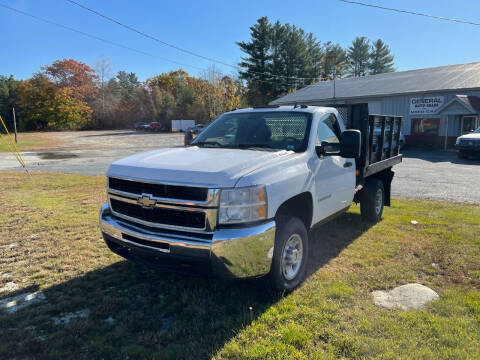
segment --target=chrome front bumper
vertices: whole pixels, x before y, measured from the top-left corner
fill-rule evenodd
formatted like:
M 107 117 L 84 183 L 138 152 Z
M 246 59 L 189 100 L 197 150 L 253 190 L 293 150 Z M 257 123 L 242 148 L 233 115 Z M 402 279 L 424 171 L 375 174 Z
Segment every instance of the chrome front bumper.
M 479 144 L 471 145 L 459 144 L 461 145 L 455 145 L 455 149 L 458 151 L 469 152 L 475 153 L 474 152 L 480 153 L 480 142 L 479 140 Z
M 272 260 L 275 235 L 275 224 L 273 220 L 255 226 L 217 229 L 213 233 L 211 239 L 200 235 L 196 237 L 194 232 L 187 235 L 166 233 L 159 229 L 146 229 L 124 221 L 111 215 L 108 204 L 104 204 L 100 211 L 100 227 L 107 245 L 111 240 L 131 253 L 151 254 L 160 267 L 163 262 L 175 262 L 175 259 L 189 259 L 208 264 L 214 275 L 226 278 L 238 278 L 262 276 L 269 272 Z

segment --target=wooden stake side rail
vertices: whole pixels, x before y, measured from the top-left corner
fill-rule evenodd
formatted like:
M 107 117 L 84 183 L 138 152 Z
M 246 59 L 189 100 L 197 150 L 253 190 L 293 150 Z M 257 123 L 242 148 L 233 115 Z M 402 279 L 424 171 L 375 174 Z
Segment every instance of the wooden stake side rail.
M 402 122 L 402 117 L 398 116 L 372 115 L 368 115 L 368 127 L 365 131 L 365 135 L 362 136 L 366 146 L 364 146 L 365 158 L 362 165 L 365 165 L 360 170 L 364 178 L 397 164 L 402 161 L 402 156 L 400 153 L 400 134 Z

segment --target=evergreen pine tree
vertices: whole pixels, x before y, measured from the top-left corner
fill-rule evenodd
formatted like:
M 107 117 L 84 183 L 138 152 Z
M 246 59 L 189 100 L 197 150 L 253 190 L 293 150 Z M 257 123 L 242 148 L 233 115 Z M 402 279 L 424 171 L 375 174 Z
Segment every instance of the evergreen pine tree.
M 288 82 L 281 76 L 285 76 L 285 66 L 282 55 L 283 45 L 286 35 L 287 28 L 277 20 L 272 27 L 271 40 L 271 64 L 270 69 L 272 76 L 272 91 L 271 95 L 272 99 L 274 99 L 288 92 Z
M 393 56 L 390 51 L 389 47 L 381 39 L 377 39 L 372 45 L 370 52 L 370 59 L 369 70 L 370 74 L 376 74 L 390 72 L 394 72 L 393 61 Z
M 365 37 L 358 37 L 353 40 L 352 45 L 348 49 L 347 54 L 348 52 L 349 70 L 350 74 L 354 77 L 365 76 L 368 72 L 369 68 L 370 52 L 370 47 L 369 40 Z
M 288 84 L 288 91 L 295 90 L 303 85 L 302 80 L 297 78 L 307 77 L 306 67 L 308 62 L 307 55 L 307 47 L 305 41 L 305 32 L 301 29 L 287 23 L 284 25 L 285 31 L 285 36 L 282 45 L 281 58 L 284 68 L 284 75 L 286 78 L 280 80 Z
M 290 24 L 282 24 L 278 21 L 271 25 L 266 17 L 261 17 L 251 28 L 251 38 L 249 42 L 237 42 L 241 49 L 246 55 L 239 64 L 242 69 L 239 73 L 239 77 L 246 82 L 248 102 L 252 105 L 260 105 L 265 104 L 280 96 L 315 82 L 315 78 L 320 78 L 322 73 L 323 50 L 319 42 L 312 33 L 307 33 L 302 29 Z
M 305 38 L 307 63 L 304 73 L 305 77 L 313 79 L 303 82 L 306 84 L 310 84 L 315 82 L 319 80 L 321 76 L 321 69 L 322 61 L 324 54 L 323 48 L 320 43 L 312 33 L 308 33 Z
M 272 57 L 270 52 L 271 44 L 272 27 L 267 17 L 263 17 L 257 20 L 257 23 L 250 27 L 251 33 L 251 37 L 250 42 L 236 42 L 242 51 L 247 54 L 247 57 L 242 57 L 242 61 L 238 65 L 246 70 L 239 72 L 240 78 L 246 80 L 248 89 L 247 94 L 248 101 L 252 105 L 262 105 L 267 103 L 271 96 L 272 84 L 272 79 L 269 75 Z
M 346 64 L 347 56 L 346 51 L 338 44 L 334 44 L 329 41 L 323 46 L 323 57 L 320 76 L 323 81 L 327 80 L 331 80 L 335 78 L 339 78 L 343 76 L 346 68 Z

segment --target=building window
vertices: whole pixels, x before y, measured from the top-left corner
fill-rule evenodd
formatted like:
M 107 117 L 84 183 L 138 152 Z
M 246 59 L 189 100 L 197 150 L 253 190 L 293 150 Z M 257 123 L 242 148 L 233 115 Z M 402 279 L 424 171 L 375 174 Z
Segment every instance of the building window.
M 461 122 L 461 134 L 463 135 L 469 133 L 473 131 L 477 128 L 477 117 L 475 116 L 463 116 Z
M 412 128 L 411 135 L 429 135 L 437 136 L 439 128 L 439 118 L 412 118 Z

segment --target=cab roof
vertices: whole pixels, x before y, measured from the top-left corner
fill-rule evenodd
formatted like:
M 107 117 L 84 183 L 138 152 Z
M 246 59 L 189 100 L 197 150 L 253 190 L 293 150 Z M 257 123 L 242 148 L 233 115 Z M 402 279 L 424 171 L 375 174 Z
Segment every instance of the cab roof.
M 234 113 L 257 112 L 277 112 L 291 111 L 296 112 L 296 111 L 300 112 L 317 113 L 331 113 L 329 112 L 337 113 L 337 109 L 330 107 L 312 106 L 300 105 L 295 106 L 276 106 L 254 107 L 238 109 L 233 109 L 227 113 Z

